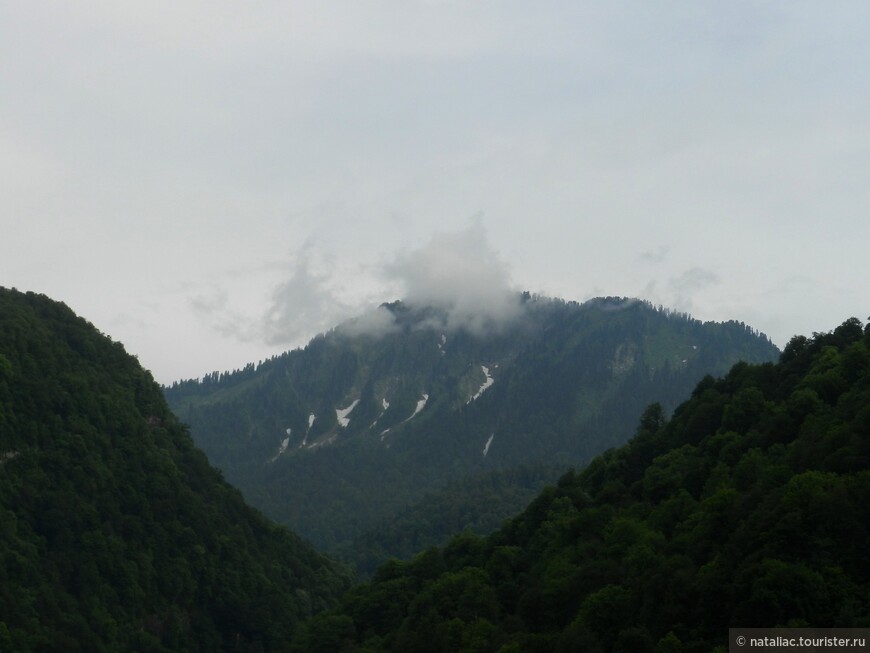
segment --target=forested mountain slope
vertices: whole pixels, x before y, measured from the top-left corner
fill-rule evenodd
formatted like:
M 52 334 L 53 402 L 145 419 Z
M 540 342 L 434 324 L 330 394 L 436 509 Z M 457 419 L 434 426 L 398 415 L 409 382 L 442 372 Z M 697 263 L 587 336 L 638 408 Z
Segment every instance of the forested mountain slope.
M 648 407 L 631 442 L 594 459 L 583 471 L 566 474 L 556 486 L 547 488 L 524 512 L 487 538 L 461 535 L 443 549 L 431 548 L 407 563 L 392 562 L 381 567 L 372 583 L 357 587 L 344 598 L 342 610 L 316 618 L 297 634 L 294 651 L 508 652 L 703 653 L 727 650 L 728 627 L 870 627 L 870 363 L 870 328 L 852 318 L 830 333 L 792 339 L 777 364 L 737 364 L 723 379 L 704 378 L 667 422 L 658 404 Z
M 43 296 L 0 288 L 0 613 L 0 651 L 30 652 L 175 651 L 271 651 L 283 647 L 301 620 L 333 604 L 349 583 L 345 573 L 282 527 L 275 526 L 244 503 L 240 493 L 222 480 L 168 409 L 159 388 L 137 360 L 66 307 Z
M 200 381 L 183 382 L 166 389 L 167 400 L 211 460 L 258 508 L 328 551 L 352 555 L 362 541 L 370 542 L 361 553 L 370 562 L 376 550 L 397 555 L 407 551 L 374 541 L 383 524 L 428 495 L 464 485 L 472 493 L 460 499 L 469 509 L 465 525 L 496 524 L 523 508 L 533 492 L 559 476 L 554 470 L 527 493 L 508 491 L 500 503 L 485 500 L 490 473 L 525 465 L 568 467 L 627 440 L 642 409 L 655 400 L 671 410 L 706 373 L 723 373 L 738 360 L 772 361 L 779 352 L 767 338 L 738 323 L 704 323 L 633 300 L 607 298 L 580 304 L 525 295 L 515 320 L 481 329 L 449 328 L 441 311 L 393 303 L 379 310 L 380 330 L 365 330 L 366 316 L 314 339 L 308 346 L 233 374 L 211 375 Z M 418 529 L 443 542 L 449 533 L 436 525 L 457 522 L 434 515 Z M 428 502 L 451 510 L 448 501 Z
M 368 579 L 381 564 L 391 558 L 408 558 L 430 546 L 446 544 L 452 536 L 466 531 L 478 534 L 487 534 L 497 529 L 507 519 L 515 515 L 532 501 L 547 484 L 553 483 L 566 471 L 563 465 L 539 464 L 518 466 L 502 470 L 492 470 L 450 481 L 445 486 L 425 495 L 422 499 L 382 520 L 332 552 L 337 558 L 353 563 L 360 578 Z

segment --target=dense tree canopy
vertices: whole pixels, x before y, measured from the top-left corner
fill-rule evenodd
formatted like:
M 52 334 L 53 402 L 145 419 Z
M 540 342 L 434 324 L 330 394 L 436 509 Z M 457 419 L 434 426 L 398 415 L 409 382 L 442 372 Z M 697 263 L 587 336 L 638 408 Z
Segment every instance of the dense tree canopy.
M 316 617 L 295 635 L 294 651 L 511 652 L 587 651 L 648 653 L 726 651 L 727 628 L 789 626 L 870 627 L 870 373 L 870 328 L 851 318 L 833 332 L 792 339 L 777 364 L 737 364 L 723 379 L 705 378 L 667 422 L 658 404 L 643 412 L 635 437 L 628 444 L 597 457 L 582 471 L 568 473 L 538 496 L 523 513 L 487 538 L 463 534 L 442 549 L 430 548 L 407 562 L 391 562 L 379 568 L 372 582 L 349 591 L 340 610 Z
M 282 648 L 302 620 L 333 604 L 348 584 L 348 576 L 285 529 L 275 526 L 243 503 L 240 493 L 222 480 L 168 409 L 159 388 L 133 357 L 63 305 L 43 296 L 0 288 L 0 611 L 0 650 L 21 652 L 184 651 L 267 651 Z
M 172 409 L 189 425 L 195 441 L 253 504 L 325 550 L 368 570 L 379 556 L 408 554 L 410 544 L 443 544 L 449 536 L 467 527 L 484 533 L 521 510 L 546 482 L 554 482 L 564 470 L 630 438 L 638 414 L 652 401 L 659 401 L 669 413 L 705 374 L 723 374 L 738 360 L 773 361 L 779 352 L 768 339 L 740 323 L 705 323 L 634 300 L 606 298 L 579 303 L 526 296 L 520 319 L 484 333 L 444 328 L 436 309 L 411 308 L 399 302 L 382 309 L 391 311 L 395 322 L 386 333 L 364 334 L 342 327 L 314 339 L 307 347 L 231 374 L 214 374 L 165 389 Z M 528 465 L 550 469 L 529 483 Z

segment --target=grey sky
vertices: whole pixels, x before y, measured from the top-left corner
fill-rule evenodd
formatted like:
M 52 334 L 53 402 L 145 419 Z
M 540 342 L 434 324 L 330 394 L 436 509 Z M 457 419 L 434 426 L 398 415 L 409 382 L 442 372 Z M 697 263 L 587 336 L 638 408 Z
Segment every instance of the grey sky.
M 870 5 L 863 2 L 520 2 L 506 1 L 200 2 L 42 2 L 7 0 L 0 4 L 0 285 L 43 292 L 63 301 L 132 351 L 163 382 L 241 366 L 304 343 L 315 333 L 378 303 L 413 293 L 420 255 L 451 239 L 465 239 L 457 248 L 490 261 L 494 289 L 519 288 L 579 300 L 600 294 L 638 296 L 709 319 L 740 319 L 767 333 L 781 346 L 793 334 L 831 329 L 846 317 L 870 314 L 870 276 L 867 272 L 870 194 Z

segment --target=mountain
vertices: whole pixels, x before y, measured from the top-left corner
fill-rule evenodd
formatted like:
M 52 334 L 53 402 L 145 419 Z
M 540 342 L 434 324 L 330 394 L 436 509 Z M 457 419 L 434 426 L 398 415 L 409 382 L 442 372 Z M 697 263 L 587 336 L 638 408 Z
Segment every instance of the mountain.
M 454 324 L 446 310 L 394 302 L 313 339 L 306 347 L 238 371 L 175 384 L 164 391 L 171 408 L 190 428 L 195 442 L 253 504 L 325 550 L 369 568 L 379 552 L 397 556 L 408 552 L 408 547 L 376 542 L 386 525 L 424 500 L 449 512 L 455 499 L 465 503 L 465 527 L 491 527 L 520 510 L 545 483 L 557 479 L 560 472 L 628 439 L 643 407 L 657 400 L 669 411 L 706 374 L 724 373 L 736 360 L 771 361 L 779 352 L 766 337 L 739 323 L 703 323 L 634 299 L 602 298 L 581 304 L 523 294 L 512 319 L 498 322 Z M 538 469 L 534 484 L 501 492 L 502 502 L 489 502 L 492 472 L 512 470 L 522 465 Z M 444 542 L 457 522 L 429 511 L 414 530 L 432 533 L 432 542 Z M 456 490 L 463 486 L 470 490 L 460 500 Z
M 222 480 L 166 405 L 160 388 L 131 355 L 65 306 L 40 295 L 0 288 L 0 611 L 0 650 L 17 652 L 136 651 L 272 651 L 284 646 L 301 621 L 333 604 L 350 583 L 347 574 L 284 528 L 276 526 L 245 504 L 239 492 Z
M 562 465 L 538 464 L 491 471 L 452 480 L 443 487 L 428 493 L 416 502 L 381 520 L 332 552 L 335 557 L 354 564 L 360 577 L 367 578 L 388 558 L 408 558 L 430 546 L 445 544 L 453 535 L 466 531 L 481 534 L 492 532 L 530 503 L 544 486 L 555 481 L 566 470 Z
M 430 548 L 406 563 L 393 561 L 381 567 L 371 583 L 354 588 L 345 597 L 340 610 L 318 616 L 297 632 L 292 651 L 513 652 L 702 653 L 727 651 L 728 627 L 870 627 L 870 565 L 866 564 L 870 534 L 870 328 L 852 318 L 830 333 L 792 339 L 777 364 L 736 364 L 723 379 L 704 378 L 668 421 L 658 403 L 645 409 L 633 440 L 594 459 L 583 471 L 571 471 L 541 493 L 522 513 L 486 539 L 465 533 L 442 549 Z

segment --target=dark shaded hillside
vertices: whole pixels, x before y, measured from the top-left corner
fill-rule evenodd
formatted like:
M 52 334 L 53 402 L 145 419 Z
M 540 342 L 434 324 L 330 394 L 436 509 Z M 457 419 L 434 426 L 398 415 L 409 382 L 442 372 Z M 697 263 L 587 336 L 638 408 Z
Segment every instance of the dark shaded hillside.
M 222 480 L 167 408 L 159 388 L 132 356 L 64 306 L 43 296 L 0 288 L 0 613 L 0 651 L 100 652 L 105 651 L 267 651 L 281 649 L 303 619 L 333 604 L 349 582 L 346 575 L 288 531 L 273 524 L 245 505 L 239 493 Z
M 316 618 L 301 631 L 294 642 L 296 651 L 509 652 L 725 652 L 728 627 L 870 627 L 870 366 L 870 329 L 852 318 L 830 333 L 792 339 L 777 364 L 737 365 L 722 379 L 705 378 L 667 422 L 658 404 L 646 409 L 631 443 L 595 458 L 584 471 L 567 473 L 556 486 L 547 488 L 524 512 L 488 538 L 461 535 L 443 549 L 431 548 L 407 563 L 392 562 L 382 566 L 371 583 L 351 590 L 339 611 Z
M 531 464 L 568 468 L 629 439 L 638 414 L 654 400 L 671 410 L 705 374 L 722 374 L 738 360 L 772 361 L 779 353 L 767 338 L 740 323 L 705 323 L 634 300 L 607 298 L 580 303 L 524 296 L 521 319 L 481 333 L 441 328 L 437 310 L 412 308 L 398 302 L 381 308 L 391 327 L 377 334 L 363 334 L 345 325 L 313 340 L 308 346 L 238 372 L 177 384 L 165 390 L 170 405 L 214 464 L 264 512 L 331 553 L 353 556 L 356 543 L 368 540 L 358 564 L 369 565 L 376 550 L 399 556 L 407 549 L 376 541 L 381 526 L 429 495 L 464 486 L 463 480 Z M 449 493 L 466 508 L 465 526 L 496 524 L 525 507 L 529 494 L 504 488 L 516 501 L 478 502 L 480 515 L 472 510 L 478 492 L 467 484 L 470 494 Z M 441 527 L 457 521 L 432 514 L 418 530 L 427 531 L 441 544 L 452 534 Z M 448 502 L 426 505 L 452 512 Z
M 517 506 L 523 507 L 529 504 L 547 484 L 555 482 L 565 471 L 564 467 L 553 465 L 528 465 L 487 472 L 462 478 L 447 484 L 444 488 L 425 496 L 421 500 L 386 519 L 354 538 L 351 543 L 335 551 L 334 555 L 339 559 L 354 563 L 360 578 L 368 579 L 383 562 L 391 558 L 408 558 L 428 547 L 446 544 L 452 536 L 465 531 L 476 534 L 488 534 L 500 527 L 506 519 L 517 514 Z

